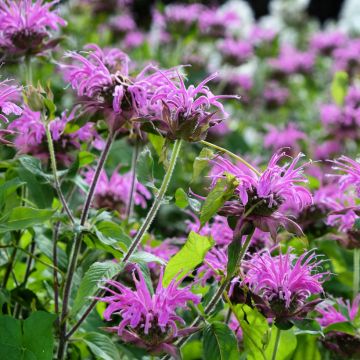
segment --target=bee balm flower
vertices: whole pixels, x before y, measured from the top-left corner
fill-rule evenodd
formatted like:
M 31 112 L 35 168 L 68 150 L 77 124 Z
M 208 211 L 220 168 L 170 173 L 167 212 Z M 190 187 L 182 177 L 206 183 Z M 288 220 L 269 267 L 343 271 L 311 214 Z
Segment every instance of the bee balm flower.
M 20 88 L 15 85 L 10 84 L 8 79 L 4 81 L 0 82 L 0 120 L 8 122 L 7 116 L 12 114 L 15 115 L 21 115 L 22 109 L 15 102 L 19 102 L 21 97 L 20 92 Z

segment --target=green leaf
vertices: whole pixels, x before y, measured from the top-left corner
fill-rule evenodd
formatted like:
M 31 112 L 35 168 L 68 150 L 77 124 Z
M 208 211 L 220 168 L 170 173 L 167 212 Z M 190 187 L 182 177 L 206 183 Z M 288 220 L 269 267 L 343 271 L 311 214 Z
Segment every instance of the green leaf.
M 109 337 L 103 334 L 92 332 L 86 334 L 83 338 L 84 341 L 88 346 L 95 356 L 103 360 L 120 360 L 120 356 L 118 351 L 115 345 L 109 338 Z
M 32 313 L 30 317 L 25 320 L 19 320 L 9 316 L 8 315 L 0 316 L 0 358 L 10 360 L 47 360 L 52 359 L 53 354 L 54 340 L 52 329 L 53 323 L 56 318 L 56 314 L 51 314 L 41 311 Z
M 202 342 L 199 340 L 188 341 L 181 349 L 181 352 L 183 360 L 197 360 L 202 358 L 203 350 Z
M 200 222 L 202 226 L 211 219 L 214 214 L 223 206 L 225 202 L 233 196 L 234 191 L 239 184 L 235 176 L 226 173 L 226 177 L 218 180 L 214 188 L 210 192 L 206 198 L 201 210 L 200 217 Z
M 281 330 L 281 331 L 280 339 L 276 355 L 276 360 L 285 360 L 290 359 L 296 348 L 297 342 L 296 337 L 292 329 L 288 330 Z M 273 326 L 271 333 L 270 342 L 266 348 L 265 353 L 268 359 L 271 359 L 273 354 L 275 345 L 276 337 L 276 332 L 280 330 L 274 327 Z
M 192 181 L 197 181 L 202 178 L 202 174 L 206 168 L 207 169 L 209 166 L 209 162 L 214 156 L 214 154 L 212 150 L 206 147 L 204 147 L 201 151 L 199 155 L 195 159 L 193 165 L 193 170 Z
M 339 322 L 341 323 L 336 323 L 328 326 L 324 329 L 324 333 L 326 334 L 332 331 L 342 332 L 351 335 L 355 335 L 356 331 L 356 330 L 353 325 L 349 322 Z
M 164 286 L 167 286 L 175 277 L 180 278 L 184 276 L 194 269 L 198 265 L 202 263 L 206 254 L 214 244 L 213 239 L 205 236 L 202 236 L 192 231 L 190 233 L 186 242 L 179 252 L 170 259 L 167 266 L 166 265 L 163 281 Z
M 147 263 L 154 262 L 158 263 L 162 265 L 166 265 L 166 262 L 161 258 L 155 255 L 145 251 L 141 251 L 137 252 L 130 257 L 129 261 L 135 263 L 142 263 L 140 262 Z
M 122 270 L 123 266 L 120 264 L 113 261 L 106 261 L 102 262 L 96 262 L 90 266 L 82 279 L 73 304 L 71 311 L 72 316 L 76 315 L 83 306 L 88 302 L 90 297 L 94 296 L 99 287 L 100 283 L 111 278 L 115 275 Z
M 148 133 L 147 135 L 158 156 L 160 157 L 161 156 L 163 147 L 165 143 L 165 138 L 159 135 L 151 134 L 153 133 Z
M 317 321 L 313 319 L 305 319 L 307 318 L 300 320 L 293 320 L 292 323 L 300 330 L 296 330 L 296 335 L 301 334 L 323 334 L 322 331 L 321 327 Z
M 49 209 L 39 209 L 27 207 L 18 207 L 11 210 L 9 214 L 5 215 L 0 221 L 0 232 L 19 230 L 41 224 L 50 219 L 55 212 L 55 210 Z
M 151 153 L 151 151 L 146 147 L 139 155 L 137 161 L 136 168 L 136 172 L 137 178 L 139 182 L 145 185 L 150 185 L 154 183 L 153 170 L 153 163 L 154 165 L 153 159 Z
M 318 337 L 314 335 L 307 334 L 297 335 L 297 346 L 293 355 L 292 360 L 305 360 L 309 359 L 314 360 L 321 360 L 322 358 L 317 345 Z
M 102 221 L 97 223 L 95 229 L 96 234 L 101 242 L 105 244 L 110 246 L 117 245 L 121 246 L 122 250 L 127 250 L 131 243 L 131 238 L 126 234 L 121 226 L 111 221 Z
M 182 209 L 186 208 L 189 204 L 188 199 L 188 197 L 186 193 L 182 188 L 178 188 L 175 193 L 175 205 Z
M 227 325 L 221 322 L 215 321 L 205 327 L 203 335 L 203 346 L 204 358 L 208 360 L 239 360 L 239 354 L 237 340 L 234 334 Z
M 0 207 L 2 207 L 5 203 L 5 202 L 9 195 L 10 195 L 14 192 L 21 186 L 27 183 L 23 182 L 25 181 L 21 181 L 19 178 L 14 178 L 0 185 Z
M 343 105 L 346 94 L 347 94 L 349 82 L 348 75 L 345 71 L 340 71 L 335 73 L 331 86 L 331 90 L 332 96 L 336 104 L 340 106 Z

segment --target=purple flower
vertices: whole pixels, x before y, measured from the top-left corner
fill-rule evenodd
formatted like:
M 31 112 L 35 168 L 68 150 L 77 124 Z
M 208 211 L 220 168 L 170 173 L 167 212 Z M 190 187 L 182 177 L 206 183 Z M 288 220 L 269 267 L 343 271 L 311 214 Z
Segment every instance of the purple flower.
M 73 108 L 75 109 L 67 115 L 64 111 L 59 118 L 57 118 L 50 122 L 50 129 L 54 143 L 57 160 L 64 165 L 69 165 L 73 159 L 70 154 L 71 150 L 80 149 L 80 142 L 88 142 L 93 141 L 96 147 L 101 149 L 102 141 L 94 128 L 92 123 L 89 123 L 75 131 L 67 131 L 67 124 L 74 120 L 77 108 Z M 45 127 L 42 121 L 40 112 L 32 111 L 29 107 L 25 107 L 20 117 L 10 123 L 8 129 L 15 132 L 15 138 L 14 143 L 19 152 L 25 154 L 30 154 L 44 160 L 48 160 L 48 152 L 45 133 Z
M 346 35 L 338 31 L 331 32 L 323 32 L 317 33 L 313 35 L 310 41 L 310 47 L 314 50 L 324 55 L 331 55 L 334 50 L 345 45 L 347 39 Z
M 267 83 L 263 94 L 266 104 L 268 108 L 276 108 L 285 104 L 289 97 L 289 90 L 285 87 L 280 86 L 279 82 L 272 81 L 268 83 Z
M 230 329 L 234 332 L 239 342 L 241 342 L 243 339 L 243 334 L 242 329 L 237 319 L 233 313 L 232 313 L 230 318 L 229 325 L 228 323 Z
M 360 38 L 356 38 L 351 40 L 347 42 L 346 46 L 335 49 L 333 53 L 334 61 L 334 67 L 336 71 L 342 70 L 348 72 L 351 76 L 355 74 L 360 65 L 360 61 L 358 55 L 360 51 Z
M 232 39 L 234 38 L 227 38 L 220 44 L 219 49 L 223 57 L 225 62 L 229 63 L 235 66 L 241 65 L 248 61 L 253 55 L 253 49 L 252 44 L 247 41 Z
M 360 304 L 360 293 L 355 298 L 351 304 L 349 300 L 344 301 L 343 299 L 336 299 L 335 304 L 325 302 L 319 305 L 316 309 L 319 314 L 321 314 L 321 317 L 318 317 L 317 320 L 321 326 L 326 327 L 336 323 L 343 322 L 354 321 L 358 313 Z
M 119 34 L 122 36 L 129 32 L 135 31 L 137 27 L 134 19 L 131 14 L 125 13 L 114 17 L 109 20 L 109 26 L 111 29 L 115 34 Z
M 305 133 L 299 130 L 296 124 L 292 123 L 288 123 L 283 129 L 279 129 L 273 126 L 268 126 L 268 132 L 264 139 L 264 143 L 265 147 L 274 151 L 278 150 L 282 148 L 288 148 L 292 150 L 292 152 L 296 151 L 298 153 L 300 149 L 299 141 L 306 139 Z
M 269 64 L 274 71 L 282 75 L 289 75 L 297 73 L 308 73 L 313 69 L 315 59 L 313 54 L 309 52 L 300 52 L 294 48 L 288 47 L 283 47 L 278 58 L 272 59 L 269 60 Z
M 152 254 L 164 260 L 165 261 L 167 261 L 174 255 L 178 252 L 179 248 L 173 244 L 172 239 L 168 239 L 163 241 L 157 246 L 152 246 L 149 244 L 145 244 L 143 248 L 147 252 Z M 159 264 L 155 262 L 150 262 L 152 263 L 148 263 L 148 267 L 153 271 L 157 271 L 160 266 Z
M 21 115 L 22 109 L 15 103 L 20 102 L 21 96 L 21 88 L 11 83 L 10 80 L 5 80 L 0 83 L 0 120 L 5 121 L 3 122 L 8 122 L 7 116 L 12 114 L 15 115 Z
M 166 81 L 163 85 L 157 88 L 151 100 L 154 107 L 155 113 L 149 117 L 153 124 L 160 133 L 172 140 L 179 139 L 183 139 L 187 141 L 194 142 L 204 139 L 206 137 L 208 129 L 220 122 L 227 117 L 222 104 L 218 100 L 225 98 L 239 98 L 238 96 L 222 95 L 214 95 L 206 85 L 210 81 L 218 75 L 214 74 L 204 79 L 198 86 L 191 85 L 186 89 L 182 76 L 178 73 L 178 82 L 173 81 L 164 73 L 159 71 L 163 76 Z M 216 116 L 219 111 L 222 116 Z
M 143 33 L 139 31 L 133 31 L 129 32 L 125 35 L 122 43 L 125 49 L 130 50 L 137 48 L 142 45 L 145 41 L 146 38 L 145 37 L 144 33 Z
M 166 344 L 170 346 L 177 336 L 180 336 L 184 330 L 179 330 L 177 323 L 184 324 L 184 320 L 176 314 L 177 309 L 186 309 L 187 302 L 191 301 L 196 304 L 200 303 L 200 298 L 192 293 L 189 286 L 181 289 L 179 287 L 181 281 L 172 280 L 170 284 L 166 287 L 162 286 L 163 268 L 161 271 L 157 287 L 153 295 L 151 293 L 140 270 L 137 266 L 133 274 L 133 280 L 135 285 L 135 289 L 131 289 L 116 281 L 110 280 L 107 283 L 109 287 L 105 288 L 110 295 L 100 299 L 100 300 L 109 304 L 104 313 L 105 320 L 110 321 L 113 314 L 118 314 L 121 318 L 119 325 L 109 328 L 109 330 L 115 332 L 126 342 L 131 342 L 138 346 L 143 347 L 152 352 L 157 352 L 166 351 L 167 346 L 161 346 Z
M 236 216 L 242 218 L 246 213 L 246 220 L 251 220 L 257 228 L 265 232 L 270 232 L 273 238 L 276 238 L 277 228 L 280 225 L 284 226 L 288 231 L 302 233 L 298 225 L 284 215 L 281 211 L 281 207 L 284 206 L 299 211 L 312 204 L 312 194 L 302 184 L 308 181 L 303 174 L 304 165 L 296 167 L 300 159 L 303 155 L 301 153 L 292 159 L 290 163 L 280 166 L 279 161 L 286 156 L 286 152 L 278 151 L 272 157 L 265 171 L 261 175 L 256 174 L 243 165 L 234 165 L 226 159 L 220 156 L 213 161 L 216 169 L 211 175 L 213 184 L 226 173 L 230 173 L 236 177 L 239 183 L 236 189 L 236 195 L 239 200 L 233 200 L 226 203 L 221 211 L 228 216 Z
M 274 30 L 268 29 L 263 28 L 258 26 L 254 26 L 251 31 L 250 36 L 250 38 L 253 44 L 256 45 L 263 43 L 270 43 L 276 38 L 277 34 Z
M 338 177 L 339 181 L 338 183 L 341 190 L 345 190 L 353 186 L 356 190 L 358 198 L 360 195 L 360 163 L 348 157 L 343 155 L 337 160 L 333 161 L 333 169 L 339 171 L 344 174 L 335 175 L 331 175 Z
M 308 302 L 308 298 L 312 295 L 318 294 L 323 292 L 322 284 L 325 280 L 328 274 L 327 272 L 319 272 L 319 267 L 322 261 L 317 261 L 315 252 L 310 251 L 304 253 L 297 259 L 290 248 L 285 255 L 281 253 L 276 256 L 272 256 L 270 251 L 267 249 L 253 255 L 251 259 L 243 262 L 243 266 L 245 273 L 243 284 L 247 286 L 252 293 L 256 304 L 266 317 L 275 318 L 277 322 L 294 318 L 302 318 L 318 301 Z
M 16 1 L 8 0 L 3 0 L 0 5 L 0 49 L 8 55 L 15 55 L 20 56 L 30 54 L 35 54 L 52 47 L 58 42 L 56 40 L 45 42 L 51 35 L 49 30 L 58 30 L 60 26 L 65 26 L 66 22 L 53 11 L 51 9 L 59 0 L 48 2 L 41 0 L 31 1 L 33 0 L 20 0 Z
M 94 207 L 100 209 L 104 208 L 119 211 L 120 216 L 124 216 L 129 203 L 131 188 L 131 179 L 132 175 L 131 172 L 120 174 L 117 168 L 113 173 L 110 178 L 107 175 L 103 170 L 101 174 L 95 191 L 94 203 Z M 140 183 L 137 180 L 135 184 L 134 204 L 143 207 L 141 208 L 146 208 L 147 202 L 151 197 L 150 192 Z M 90 184 L 94 175 L 94 170 L 89 168 L 85 175 L 85 181 Z

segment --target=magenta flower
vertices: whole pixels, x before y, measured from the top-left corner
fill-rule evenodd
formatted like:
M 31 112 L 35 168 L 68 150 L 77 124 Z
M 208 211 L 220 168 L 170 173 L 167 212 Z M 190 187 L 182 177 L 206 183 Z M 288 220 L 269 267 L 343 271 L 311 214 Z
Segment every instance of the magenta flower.
M 15 103 L 20 102 L 21 98 L 21 89 L 17 86 L 10 83 L 10 80 L 5 80 L 0 83 L 0 120 L 5 121 L 3 122 L 8 122 L 7 115 L 21 115 L 22 109 Z
M 272 59 L 269 60 L 269 64 L 274 71 L 279 74 L 284 75 L 289 75 L 297 73 L 308 73 L 313 69 L 315 59 L 313 54 L 309 52 L 300 52 L 294 48 L 288 47 L 283 47 L 278 58 Z
M 347 37 L 345 34 L 338 31 L 334 31 L 332 32 L 323 32 L 317 33 L 313 35 L 310 41 L 310 47 L 315 51 L 324 55 L 331 55 L 334 50 L 345 45 L 347 41 Z
M 157 130 L 166 137 L 172 140 L 179 139 L 183 139 L 187 141 L 194 142 L 204 139 L 206 137 L 208 129 L 220 122 L 227 117 L 222 104 L 218 100 L 226 98 L 239 98 L 238 96 L 222 95 L 214 95 L 206 85 L 210 81 L 218 75 L 214 74 L 205 79 L 197 86 L 191 85 L 186 89 L 182 76 L 178 73 L 178 83 L 172 80 L 164 73 L 159 71 L 167 81 L 155 91 L 151 101 L 154 107 L 155 112 L 150 118 Z M 223 115 L 217 116 L 218 111 Z
M 271 43 L 276 38 L 277 34 L 274 30 L 270 29 L 266 29 L 258 26 L 254 26 L 251 31 L 250 36 L 251 42 L 255 45 L 259 45 L 265 43 Z
M 334 175 L 331 176 L 336 176 L 339 180 L 338 184 L 339 184 L 341 190 L 345 190 L 351 187 L 355 188 L 358 197 L 360 198 L 360 163 L 348 157 L 343 155 L 337 160 L 333 161 L 334 166 L 333 167 L 334 170 L 339 171 L 344 174 Z
M 231 38 L 227 38 L 220 44 L 219 49 L 223 57 L 225 62 L 232 64 L 230 65 L 238 66 L 243 64 L 249 60 L 253 55 L 253 49 L 252 44 L 247 41 L 242 40 L 238 40 Z
M 343 299 L 337 299 L 335 304 L 325 303 L 319 305 L 316 309 L 319 314 L 321 314 L 321 317 L 318 317 L 317 320 L 321 326 L 326 327 L 336 323 L 343 322 L 354 321 L 359 311 L 360 301 L 360 293 L 355 298 L 351 304 L 349 300 L 344 301 Z
M 346 46 L 335 49 L 333 53 L 334 61 L 334 67 L 336 71 L 342 70 L 348 72 L 350 76 L 356 74 L 360 65 L 360 61 L 358 55 L 360 51 L 360 38 L 355 38 L 347 42 Z
M 12 55 L 19 56 L 39 53 L 54 46 L 59 41 L 55 39 L 47 41 L 51 36 L 50 30 L 58 30 L 60 26 L 66 26 L 65 20 L 58 16 L 56 12 L 50 9 L 60 1 L 58 0 L 47 2 L 40 0 L 33 1 L 31 0 L 21 0 L 15 1 L 9 0 L 5 0 L 0 3 L 0 49 L 7 55 Z
M 291 160 L 291 162 L 282 166 L 278 165 L 279 161 L 286 156 L 285 152 L 278 151 L 272 157 L 266 170 L 260 175 L 254 173 L 243 165 L 234 165 L 226 159 L 220 156 L 213 161 L 216 169 L 211 175 L 213 186 L 218 178 L 222 177 L 224 173 L 229 173 L 235 176 L 240 183 L 236 189 L 237 200 L 233 200 L 226 203 L 221 211 L 223 215 L 241 217 L 247 213 L 246 220 L 253 222 L 256 227 L 265 232 L 270 232 L 273 238 L 276 238 L 277 229 L 279 225 L 284 226 L 288 231 L 301 233 L 300 227 L 281 212 L 281 207 L 284 206 L 299 211 L 312 204 L 312 194 L 302 185 L 308 181 L 303 173 L 304 165 L 296 167 L 300 159 L 303 155 L 301 153 Z
M 245 273 L 243 284 L 247 286 L 254 296 L 252 296 L 258 308 L 263 312 L 266 317 L 275 318 L 277 322 L 287 321 L 293 318 L 301 318 L 314 306 L 319 303 L 319 300 L 308 302 L 308 298 L 312 295 L 319 294 L 323 292 L 322 284 L 325 280 L 328 274 L 327 272 L 317 272 L 322 261 L 317 261 L 315 253 L 310 251 L 303 254 L 297 259 L 290 248 L 285 255 L 281 253 L 276 256 L 272 256 L 270 250 L 264 250 L 253 255 L 251 259 L 243 262 L 243 266 Z
M 125 14 L 118 15 L 114 17 L 109 20 L 109 26 L 114 33 L 123 36 L 127 33 L 130 32 L 135 31 L 137 27 L 135 21 L 131 15 L 127 13 L 123 13 Z
M 285 104 L 289 97 L 289 90 L 285 87 L 280 86 L 279 82 L 272 81 L 268 83 L 267 83 L 263 94 L 265 102 L 268 108 L 276 108 Z
M 236 336 L 238 341 L 241 342 L 243 339 L 243 334 L 242 329 L 238 321 L 233 313 L 232 313 L 230 319 L 229 324 L 228 324 L 230 329 L 234 332 Z
M 190 292 L 190 286 L 180 289 L 179 286 L 181 281 L 172 280 L 170 284 L 166 287 L 162 286 L 163 270 L 162 269 L 156 290 L 153 295 L 149 291 L 144 278 L 139 268 L 136 268 L 137 277 L 133 271 L 133 280 L 135 285 L 135 289 L 131 289 L 116 281 L 110 280 L 106 283 L 110 286 L 105 288 L 110 295 L 100 299 L 100 300 L 109 304 L 104 313 L 105 320 L 110 321 L 113 314 L 118 314 L 121 318 L 119 325 L 109 328 L 110 331 L 115 332 L 126 342 L 129 342 L 155 353 L 160 353 L 164 351 L 173 353 L 174 351 L 171 344 L 177 336 L 181 336 L 186 331 L 192 331 L 189 329 L 179 330 L 177 323 L 184 324 L 184 320 L 176 313 L 176 309 L 186 309 L 187 302 L 191 301 L 196 304 L 200 303 L 200 298 Z
M 119 211 L 120 216 L 124 216 L 129 203 L 131 188 L 131 179 L 132 175 L 131 172 L 120 174 L 117 168 L 113 173 L 109 179 L 105 171 L 102 171 L 95 192 L 94 202 L 93 204 L 95 208 L 102 209 L 104 208 Z M 147 202 L 151 197 L 150 192 L 140 183 L 137 180 L 135 184 L 134 204 L 143 207 L 141 208 L 146 208 Z M 85 180 L 89 185 L 91 182 L 95 172 L 93 169 L 89 169 L 85 175 Z
M 306 134 L 298 129 L 297 125 L 294 123 L 288 123 L 284 128 L 280 129 L 273 126 L 268 126 L 268 132 L 264 139 L 264 143 L 265 147 L 274 151 L 278 150 L 282 148 L 289 148 L 292 154 L 295 150 L 297 154 L 300 150 L 299 141 L 306 139 Z

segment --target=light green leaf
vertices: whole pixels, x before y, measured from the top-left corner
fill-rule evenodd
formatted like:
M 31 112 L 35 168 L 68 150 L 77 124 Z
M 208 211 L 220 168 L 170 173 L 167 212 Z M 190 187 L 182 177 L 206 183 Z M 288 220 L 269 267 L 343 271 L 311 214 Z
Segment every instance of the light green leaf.
M 161 156 L 163 147 L 165 143 L 165 138 L 159 135 L 148 133 L 147 135 L 158 156 L 160 157 Z
M 219 179 L 214 187 L 210 192 L 206 198 L 201 210 L 200 217 L 200 222 L 202 226 L 211 219 L 214 214 L 218 211 L 231 196 L 233 196 L 235 190 L 239 183 L 235 176 L 229 174 L 225 174 L 227 177 Z
M 163 281 L 164 286 L 167 286 L 175 277 L 180 278 L 184 276 L 192 270 L 198 265 L 202 263 L 206 254 L 214 244 L 213 239 L 205 236 L 202 236 L 192 231 L 189 235 L 186 242 L 179 252 L 170 259 L 167 266 L 166 265 Z
M 175 205 L 182 209 L 186 208 L 189 204 L 188 201 L 188 197 L 186 193 L 182 188 L 178 188 L 175 193 Z
M 288 330 L 281 330 L 280 339 L 276 356 L 276 360 L 286 360 L 291 359 L 294 352 L 297 344 L 297 340 L 293 329 Z M 270 342 L 266 348 L 265 353 L 268 359 L 271 359 L 273 354 L 275 345 L 276 337 L 276 332 L 280 330 L 273 326 L 271 333 Z
M 204 358 L 208 360 L 239 360 L 239 354 L 237 340 L 234 334 L 227 325 L 221 322 L 215 321 L 205 327 L 203 335 L 203 346 Z
M 318 336 L 307 334 L 297 335 L 297 346 L 293 356 L 291 360 L 303 360 L 307 359 L 316 360 L 321 360 L 322 358 L 317 345 L 318 340 Z
M 21 186 L 25 184 L 26 183 L 22 181 L 18 178 L 14 178 L 0 185 L 0 206 L 1 208 L 4 204 L 9 195 L 10 195 L 14 192 Z
M 84 341 L 88 346 L 95 356 L 103 360 L 120 360 L 119 352 L 114 344 L 109 337 L 103 334 L 92 332 L 86 334 L 83 338 Z
M 332 96 L 336 104 L 340 106 L 343 105 L 346 94 L 347 94 L 349 82 L 348 75 L 345 71 L 340 71 L 335 73 L 331 86 L 331 90 Z
M 81 282 L 75 298 L 71 312 L 72 316 L 76 315 L 87 302 L 89 302 L 89 297 L 94 296 L 100 285 L 100 283 L 111 278 L 115 275 L 122 270 L 123 266 L 117 262 L 111 261 L 105 261 L 103 262 L 96 262 L 92 264 L 85 274 Z
M 212 150 L 206 147 L 204 147 L 201 151 L 199 155 L 195 159 L 193 165 L 193 170 L 192 181 L 197 181 L 202 178 L 202 174 L 206 168 L 207 169 L 209 166 L 209 162 L 214 156 L 214 154 Z
M 336 323 L 328 326 L 324 329 L 324 333 L 326 334 L 332 331 L 336 331 L 345 333 L 351 335 L 355 335 L 356 331 L 356 330 L 353 325 L 349 322 L 339 322 L 341 323 Z
M 151 153 L 151 151 L 146 147 L 139 155 L 137 161 L 136 168 L 136 172 L 137 178 L 139 182 L 145 185 L 150 185 L 154 183 L 153 170 L 153 163 L 154 165 L 153 159 Z

